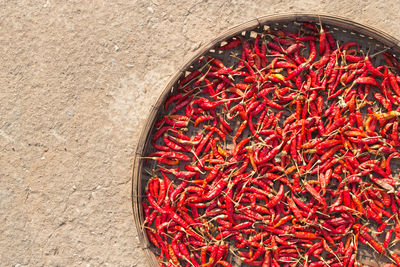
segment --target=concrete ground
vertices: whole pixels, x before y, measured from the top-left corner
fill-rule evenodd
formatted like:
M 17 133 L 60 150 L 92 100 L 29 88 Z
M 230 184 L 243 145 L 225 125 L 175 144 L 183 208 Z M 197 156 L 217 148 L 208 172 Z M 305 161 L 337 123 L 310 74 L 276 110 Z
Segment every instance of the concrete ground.
M 369 1 L 360 0 L 342 1 L 293 0 L 171 1 L 165 0 L 135 1 L 116 0 L 112 1 L 28 1 L 0 1 L 0 266 L 146 266 L 133 223 L 130 194 L 133 155 L 142 125 L 148 115 L 150 108 L 170 77 L 186 59 L 203 44 L 234 25 L 263 15 L 292 12 L 321 12 L 341 16 L 376 27 L 400 39 L 400 8 L 396 1 L 379 0 Z

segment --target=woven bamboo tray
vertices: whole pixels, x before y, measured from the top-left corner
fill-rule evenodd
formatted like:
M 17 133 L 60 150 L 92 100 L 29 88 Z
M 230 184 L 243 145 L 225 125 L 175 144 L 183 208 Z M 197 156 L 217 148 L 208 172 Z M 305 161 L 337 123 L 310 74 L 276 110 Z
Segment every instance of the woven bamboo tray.
M 263 33 L 267 28 L 276 29 L 296 30 L 302 22 L 322 23 L 332 34 L 339 44 L 350 41 L 357 41 L 360 45 L 360 50 L 367 54 L 378 54 L 383 51 L 387 52 L 400 59 L 400 41 L 379 30 L 342 18 L 336 16 L 301 13 L 294 13 L 292 14 L 266 16 L 260 17 L 234 27 L 202 46 L 196 54 L 187 60 L 177 72 L 172 77 L 162 92 L 157 101 L 151 108 L 150 114 L 147 120 L 143 126 L 140 138 L 137 144 L 134 160 L 132 183 L 132 198 L 134 223 L 137 230 L 138 236 L 149 266 L 158 266 L 158 262 L 154 253 L 156 249 L 150 243 L 142 227 L 144 216 L 141 206 L 145 185 L 150 177 L 146 170 L 151 170 L 157 165 L 150 162 L 145 164 L 145 160 L 141 158 L 154 151 L 150 143 L 151 138 L 154 133 L 153 124 L 164 115 L 163 104 L 169 95 L 175 92 L 177 84 L 186 76 L 198 67 L 198 59 L 202 56 L 211 56 L 220 59 L 228 66 L 232 58 L 228 53 L 215 49 L 229 41 L 235 36 L 243 36 L 241 38 L 254 39 L 257 33 Z M 369 248 L 365 246 L 360 249 L 358 260 L 366 266 L 376 267 L 384 265 L 381 259 Z M 384 64 L 384 60 L 382 56 L 378 55 L 372 59 L 374 64 Z M 396 250 L 398 254 L 400 250 Z

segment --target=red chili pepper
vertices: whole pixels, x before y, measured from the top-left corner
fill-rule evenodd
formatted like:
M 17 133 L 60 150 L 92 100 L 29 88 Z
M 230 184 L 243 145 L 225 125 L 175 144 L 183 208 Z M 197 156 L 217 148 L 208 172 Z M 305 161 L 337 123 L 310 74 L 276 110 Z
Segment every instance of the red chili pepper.
M 319 202 L 325 207 L 327 207 L 327 204 L 324 198 L 321 197 L 318 193 L 309 183 L 305 183 L 304 188 Z
M 211 190 L 204 196 L 203 197 L 204 200 L 209 200 L 214 198 L 220 194 L 225 188 L 228 183 L 226 179 L 225 180 L 224 178 L 220 180 L 215 187 Z
M 224 50 L 230 50 L 240 45 L 241 44 L 241 40 L 239 39 L 235 39 L 222 46 L 217 49 Z
M 284 143 L 283 141 L 280 145 L 274 148 L 263 158 L 261 159 L 257 159 L 256 157 L 256 162 L 259 166 L 260 165 L 269 161 L 276 156 L 279 152 L 281 148 Z
M 372 77 L 361 77 L 357 78 L 354 82 L 358 84 L 368 84 L 381 88 L 381 85 Z
M 266 205 L 267 208 L 271 208 L 277 205 L 279 201 L 281 201 L 283 197 L 284 193 L 284 188 L 283 184 L 281 184 L 278 192 L 277 195 L 272 198 Z
M 383 74 L 374 67 L 369 59 L 369 58 L 370 57 L 366 56 L 364 61 L 366 65 L 368 70 L 374 75 L 379 76 L 383 76 Z
M 391 251 L 390 255 L 394 261 L 395 261 L 398 266 L 400 265 L 400 257 L 396 254 L 392 252 Z

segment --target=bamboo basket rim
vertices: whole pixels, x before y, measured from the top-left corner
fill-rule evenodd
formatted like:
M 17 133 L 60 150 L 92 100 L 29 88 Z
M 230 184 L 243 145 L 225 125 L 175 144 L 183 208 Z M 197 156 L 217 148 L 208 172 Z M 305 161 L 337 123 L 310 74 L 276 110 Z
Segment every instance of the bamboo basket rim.
M 338 27 L 364 35 L 370 39 L 375 40 L 383 44 L 390 50 L 396 53 L 400 53 L 400 41 L 392 36 L 383 31 L 364 23 L 359 23 L 340 16 L 336 16 L 324 13 L 309 13 L 296 12 L 292 13 L 284 13 L 273 15 L 266 15 L 238 24 L 223 32 L 215 38 L 200 47 L 197 52 L 193 53 L 185 58 L 184 62 L 171 77 L 166 85 L 159 95 L 155 104 L 151 105 L 151 109 L 146 121 L 142 124 L 142 128 L 139 139 L 136 146 L 133 165 L 132 184 L 131 190 L 132 206 L 134 221 L 139 241 L 146 256 L 148 266 L 155 266 L 151 264 L 159 263 L 151 251 L 149 245 L 142 228 L 140 219 L 138 215 L 142 212 L 140 206 L 138 190 L 138 184 L 141 174 L 140 160 L 146 146 L 146 142 L 160 108 L 173 87 L 185 73 L 195 60 L 209 52 L 216 45 L 245 31 L 250 31 L 268 24 L 290 22 L 320 22 L 331 26 Z

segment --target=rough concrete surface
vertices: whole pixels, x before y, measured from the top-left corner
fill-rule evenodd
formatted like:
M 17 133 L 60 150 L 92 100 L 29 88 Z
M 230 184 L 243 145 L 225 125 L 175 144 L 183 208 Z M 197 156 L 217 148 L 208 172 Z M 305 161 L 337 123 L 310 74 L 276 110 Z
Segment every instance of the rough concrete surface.
M 0 210 L 0 266 L 146 266 L 133 223 L 130 194 L 133 155 L 142 125 L 148 115 L 150 108 L 171 76 L 185 60 L 203 44 L 234 25 L 263 15 L 301 11 L 306 12 L 321 12 L 341 16 L 374 26 L 400 39 L 400 8 L 397 1 L 377 0 L 370 1 L 356 0 L 348 1 L 286 0 L 252 1 L 246 0 L 218 1 L 170 1 L 166 0 L 132 1 L 119 0 L 111 1 L 25 1 L 0 1 Z

